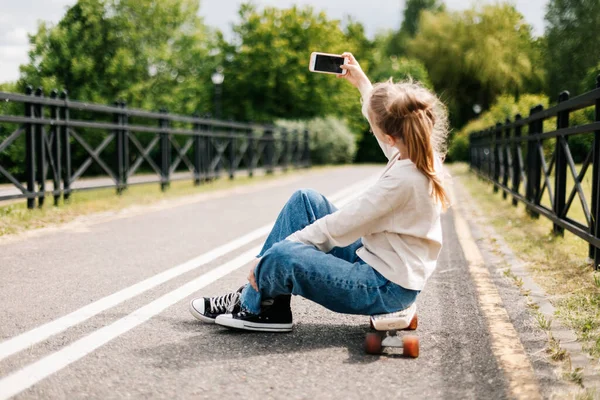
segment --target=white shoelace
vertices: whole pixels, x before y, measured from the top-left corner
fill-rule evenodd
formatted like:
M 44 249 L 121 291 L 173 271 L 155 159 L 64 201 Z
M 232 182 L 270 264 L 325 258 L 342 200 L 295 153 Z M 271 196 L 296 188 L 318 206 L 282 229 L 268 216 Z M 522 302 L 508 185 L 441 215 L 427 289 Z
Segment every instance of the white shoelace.
M 218 313 L 227 311 L 231 311 L 239 299 L 240 293 L 236 291 L 222 296 L 214 297 L 210 297 L 210 304 L 211 312 Z

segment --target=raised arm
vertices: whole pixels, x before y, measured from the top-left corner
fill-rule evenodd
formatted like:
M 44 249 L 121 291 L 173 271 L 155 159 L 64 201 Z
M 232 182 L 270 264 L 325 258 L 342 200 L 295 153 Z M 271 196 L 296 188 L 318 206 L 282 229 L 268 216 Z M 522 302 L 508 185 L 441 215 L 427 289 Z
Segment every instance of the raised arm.
M 368 115 L 367 110 L 370 94 L 372 89 L 372 85 L 369 79 L 366 75 L 353 55 L 348 52 L 346 52 L 341 55 L 348 59 L 348 63 L 341 67 L 348 72 L 344 75 L 338 75 L 339 78 L 343 78 L 347 80 L 355 87 L 359 90 L 362 98 L 362 112 L 365 117 L 371 126 L 371 130 L 373 127 Z M 387 159 L 389 160 L 396 155 L 397 151 L 396 149 L 382 142 L 374 136 Z

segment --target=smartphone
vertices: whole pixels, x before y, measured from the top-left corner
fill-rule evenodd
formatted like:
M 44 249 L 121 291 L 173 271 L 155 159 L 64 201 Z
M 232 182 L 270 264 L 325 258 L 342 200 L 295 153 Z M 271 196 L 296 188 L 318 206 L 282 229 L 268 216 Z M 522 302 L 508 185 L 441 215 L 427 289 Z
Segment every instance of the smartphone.
M 342 69 L 340 66 L 346 64 L 348 59 L 340 55 L 317 52 L 312 52 L 309 65 L 309 70 L 312 72 L 327 73 L 341 75 L 345 75 L 347 71 Z

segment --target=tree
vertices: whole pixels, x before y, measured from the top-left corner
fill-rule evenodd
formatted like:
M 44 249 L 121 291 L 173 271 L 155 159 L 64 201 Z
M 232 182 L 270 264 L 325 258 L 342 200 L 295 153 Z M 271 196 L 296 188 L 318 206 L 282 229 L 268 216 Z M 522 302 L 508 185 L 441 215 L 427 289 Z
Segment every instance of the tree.
M 260 11 L 251 5 L 242 5 L 240 12 L 240 22 L 234 26 L 235 39 L 230 44 L 221 39 L 221 56 L 223 63 L 225 78 L 223 85 L 225 114 L 238 120 L 271 121 L 275 118 L 298 119 L 307 119 L 319 116 L 335 115 L 345 117 L 355 114 L 360 115 L 359 95 L 348 83 L 334 76 L 309 72 L 308 65 L 311 51 L 323 51 L 339 54 L 346 51 L 354 52 L 359 60 L 368 51 L 364 47 L 369 45 L 362 26 L 351 21 L 344 32 L 340 26 L 340 21 L 327 19 L 325 12 L 317 13 L 310 7 L 282 9 L 267 7 Z
M 461 12 L 422 12 L 418 34 L 408 44 L 409 55 L 415 57 L 425 64 L 434 87 L 449 104 L 452 124 L 459 128 L 475 115 L 472 106 L 477 103 L 487 110 L 499 94 L 510 93 L 516 95 L 541 85 L 543 73 L 533 65 L 539 58 L 539 47 L 532 39 L 530 26 L 526 24 L 522 15 L 512 5 L 503 4 L 499 5 L 489 5 Z
M 546 32 L 547 48 L 545 64 L 548 72 L 548 95 L 555 100 L 562 90 L 569 90 L 572 95 L 579 94 L 592 88 L 583 85 L 584 80 L 589 69 L 597 66 L 600 62 L 600 52 L 596 49 L 600 48 L 600 37 L 597 33 L 600 25 L 600 3 L 596 0 L 549 0 L 545 17 L 547 25 Z
M 150 108 L 170 106 L 172 111 L 190 112 L 208 102 L 206 87 L 209 81 L 211 65 L 203 62 L 208 53 L 208 33 L 198 16 L 199 0 L 163 0 L 159 2 L 147 0 L 80 0 L 69 9 L 56 27 L 42 23 L 36 34 L 31 36 L 30 63 L 21 67 L 20 85 L 40 85 L 48 89 L 56 87 L 67 89 L 71 98 L 104 103 L 111 103 L 118 98 L 123 98 L 132 106 Z
M 443 4 L 440 0 L 407 0 L 403 14 L 403 20 L 400 31 L 407 33 L 410 37 L 414 37 L 418 30 L 419 22 L 421 13 L 424 11 L 436 12 L 443 11 L 445 8 Z
M 402 21 L 400 29 L 392 35 L 388 45 L 388 53 L 391 55 L 401 55 L 405 53 L 405 47 L 407 40 L 415 36 L 418 30 L 420 16 L 423 11 L 439 12 L 445 9 L 444 3 L 439 0 L 407 0 L 402 15 Z

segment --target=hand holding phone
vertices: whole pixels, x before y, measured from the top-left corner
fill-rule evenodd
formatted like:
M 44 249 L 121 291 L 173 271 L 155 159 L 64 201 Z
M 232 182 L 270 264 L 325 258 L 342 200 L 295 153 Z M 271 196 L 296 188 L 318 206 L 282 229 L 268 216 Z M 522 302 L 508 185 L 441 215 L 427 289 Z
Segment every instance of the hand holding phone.
M 341 67 L 347 73 L 343 75 L 338 75 L 338 78 L 343 78 L 347 80 L 360 91 L 363 96 L 372 88 L 371 83 L 369 79 L 360 66 L 358 62 L 355 58 L 352 53 L 346 52 L 341 55 L 348 61 Z
M 344 65 L 348 62 L 347 58 L 340 55 L 326 53 L 316 52 L 312 52 L 309 65 L 309 71 L 314 72 L 325 73 L 339 75 L 344 75 L 348 72 L 344 68 L 343 70 L 342 65 Z

